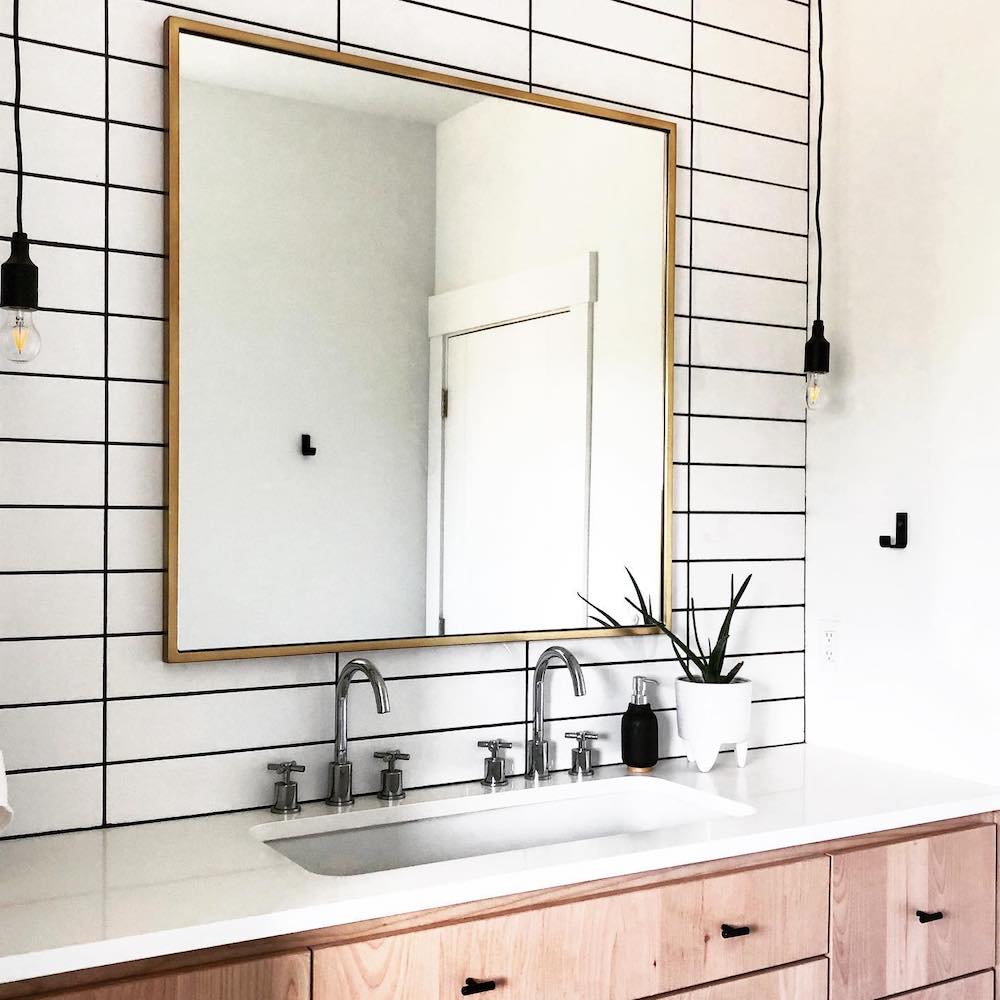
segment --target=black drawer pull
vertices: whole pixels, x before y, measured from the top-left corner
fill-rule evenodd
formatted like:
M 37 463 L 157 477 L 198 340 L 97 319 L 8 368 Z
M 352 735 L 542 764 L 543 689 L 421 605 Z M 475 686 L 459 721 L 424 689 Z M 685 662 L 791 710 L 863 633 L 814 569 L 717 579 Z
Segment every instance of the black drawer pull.
M 460 991 L 462 996 L 469 996 L 489 992 L 496 990 L 496 982 L 492 980 L 479 981 L 471 977 L 466 979 L 465 984 Z
M 746 936 L 750 934 L 751 930 L 750 926 L 736 926 L 728 924 L 721 924 L 721 935 L 723 939 L 728 939 L 738 937 Z
M 922 924 L 937 921 L 943 919 L 944 915 L 942 911 L 928 912 L 921 910 L 917 910 L 916 914 L 918 921 Z

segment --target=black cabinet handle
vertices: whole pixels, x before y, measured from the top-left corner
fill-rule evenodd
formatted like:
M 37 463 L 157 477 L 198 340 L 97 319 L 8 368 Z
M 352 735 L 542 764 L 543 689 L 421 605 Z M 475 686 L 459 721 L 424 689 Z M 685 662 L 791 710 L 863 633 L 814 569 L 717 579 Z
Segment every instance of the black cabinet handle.
M 937 921 L 943 919 L 944 915 L 942 911 L 928 912 L 921 910 L 917 910 L 916 914 L 918 921 L 922 924 Z
M 723 939 L 728 939 L 738 937 L 746 936 L 750 934 L 751 930 L 750 926 L 736 926 L 728 924 L 721 924 L 721 935 Z
M 469 996 L 489 992 L 496 990 L 496 982 L 492 980 L 479 981 L 471 977 L 466 979 L 465 983 L 460 992 L 462 996 Z

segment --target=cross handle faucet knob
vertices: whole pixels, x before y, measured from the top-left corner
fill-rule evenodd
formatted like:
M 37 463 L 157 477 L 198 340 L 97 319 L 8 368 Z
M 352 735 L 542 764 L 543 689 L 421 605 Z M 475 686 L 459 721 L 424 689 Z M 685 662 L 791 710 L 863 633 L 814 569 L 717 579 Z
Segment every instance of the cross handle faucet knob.
M 397 760 L 410 760 L 410 754 L 395 750 L 381 751 L 374 752 L 373 757 L 387 762 L 389 771 L 394 771 Z
M 566 739 L 574 739 L 578 741 L 578 749 L 582 751 L 590 748 L 588 744 L 599 739 L 598 734 L 590 731 L 583 730 L 583 731 L 565 733 Z
M 510 749 L 514 746 L 511 742 L 499 739 L 483 740 L 477 742 L 477 747 L 488 749 L 492 759 L 497 759 L 500 749 Z
M 270 763 L 266 767 L 271 771 L 281 772 L 281 780 L 287 783 L 292 781 L 291 775 L 293 772 L 300 773 L 305 771 L 306 767 L 298 764 L 295 760 L 286 762 Z

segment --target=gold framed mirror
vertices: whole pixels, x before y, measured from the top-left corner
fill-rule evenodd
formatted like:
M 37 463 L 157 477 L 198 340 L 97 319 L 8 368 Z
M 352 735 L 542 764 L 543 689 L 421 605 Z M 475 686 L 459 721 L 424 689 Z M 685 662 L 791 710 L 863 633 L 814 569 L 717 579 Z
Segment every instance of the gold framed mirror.
M 584 596 L 629 622 L 623 565 L 633 569 L 665 622 L 670 616 L 676 127 L 672 122 L 179 18 L 165 23 L 168 64 L 168 274 L 165 661 L 182 662 L 344 651 L 650 633 L 648 627 L 592 628 Z

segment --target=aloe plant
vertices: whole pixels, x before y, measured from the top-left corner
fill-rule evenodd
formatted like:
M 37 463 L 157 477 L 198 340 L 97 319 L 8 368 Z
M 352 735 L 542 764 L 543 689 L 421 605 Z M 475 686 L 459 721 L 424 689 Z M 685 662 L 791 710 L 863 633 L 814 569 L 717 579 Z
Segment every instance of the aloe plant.
M 691 620 L 696 650 L 692 649 L 651 612 L 652 600 L 645 598 L 632 572 L 625 567 L 636 597 L 625 595 L 625 601 L 641 615 L 642 625 L 655 628 L 669 637 L 682 668 L 688 680 L 696 683 L 715 684 L 728 684 L 733 682 L 744 665 L 744 660 L 738 663 L 727 672 L 724 670 L 726 653 L 733 616 L 752 578 L 752 574 L 747 576 L 737 592 L 731 575 L 731 595 L 728 609 L 714 645 L 706 639 L 707 653 L 702 646 L 697 626 L 695 605 L 692 598 L 690 604 Z M 588 618 L 603 627 L 621 629 L 625 627 L 606 612 L 582 596 L 578 594 L 593 612 Z M 695 669 L 700 673 L 700 677 L 695 676 Z

